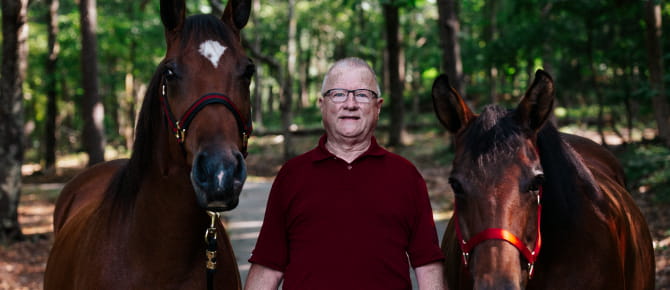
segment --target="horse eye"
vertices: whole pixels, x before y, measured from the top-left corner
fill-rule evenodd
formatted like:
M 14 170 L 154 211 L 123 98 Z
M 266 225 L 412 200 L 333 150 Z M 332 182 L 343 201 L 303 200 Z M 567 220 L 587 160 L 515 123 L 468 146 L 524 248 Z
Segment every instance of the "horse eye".
M 535 192 L 539 190 L 540 186 L 543 184 L 544 180 L 544 175 L 542 174 L 537 174 L 530 183 L 527 191 L 531 192 Z
M 243 78 L 250 80 L 254 75 L 256 71 L 256 67 L 254 63 L 252 62 L 247 65 L 243 74 Z
M 453 178 L 449 178 L 449 183 L 451 186 L 453 191 L 456 195 L 460 195 L 464 194 L 464 191 L 462 185 L 457 179 Z
M 177 76 L 177 75 L 174 69 L 170 67 L 166 67 L 163 72 L 163 74 L 164 78 L 168 81 L 174 80 Z

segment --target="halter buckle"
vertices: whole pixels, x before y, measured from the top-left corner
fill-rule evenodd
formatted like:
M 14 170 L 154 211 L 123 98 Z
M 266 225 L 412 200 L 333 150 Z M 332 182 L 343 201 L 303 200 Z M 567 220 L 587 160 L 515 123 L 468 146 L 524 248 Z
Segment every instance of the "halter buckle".
M 528 263 L 529 275 L 529 280 L 533 277 L 534 271 L 534 263 Z
M 242 135 L 242 143 L 244 148 L 246 148 L 248 144 L 248 141 L 249 137 L 247 133 L 245 132 L 243 132 Z
M 175 123 L 176 133 L 175 131 L 175 136 L 179 144 L 185 142 L 185 137 L 186 129 L 181 127 L 181 125 L 179 121 L 176 121 Z
M 209 238 L 213 238 L 215 241 L 217 237 L 216 228 L 212 227 L 211 227 L 207 229 L 205 235 L 205 242 L 208 243 L 209 243 Z
M 205 233 L 205 241 L 208 245 L 209 241 L 209 238 L 213 238 L 215 241 L 217 237 L 217 234 L 215 224 L 217 219 L 219 219 L 220 215 L 221 214 L 217 212 L 207 211 L 206 212 L 210 217 L 210 224 Z
M 207 260 L 206 264 L 206 268 L 210 270 L 215 270 L 217 262 L 216 257 L 217 254 L 216 245 L 217 234 L 215 225 L 216 221 L 220 216 L 219 212 L 206 211 L 210 218 L 210 226 L 206 229 L 205 236 L 205 244 L 207 245 L 206 254 Z
M 206 264 L 206 268 L 211 270 L 215 270 L 216 268 L 217 263 L 216 258 L 216 251 L 208 251 L 210 250 L 206 251 L 207 260 Z

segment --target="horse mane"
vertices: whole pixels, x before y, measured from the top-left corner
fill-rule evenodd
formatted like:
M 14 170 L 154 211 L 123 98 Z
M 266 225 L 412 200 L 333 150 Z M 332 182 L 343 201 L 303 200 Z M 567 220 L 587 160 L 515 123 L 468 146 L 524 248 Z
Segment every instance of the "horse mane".
M 523 133 L 520 127 L 516 125 L 509 111 L 497 105 L 487 105 L 479 116 L 472 121 L 472 123 L 464 133 L 464 145 L 468 150 L 471 155 L 472 160 L 475 160 L 480 169 L 485 169 L 487 164 L 493 163 L 504 157 L 506 159 L 513 157 L 518 147 L 522 145 L 520 137 Z
M 577 154 L 563 139 L 554 125 L 548 122 L 538 133 L 537 144 L 545 177 L 542 201 L 543 207 L 542 226 L 557 229 L 564 229 L 576 226 L 581 210 L 582 203 L 581 199 L 585 190 L 589 196 L 599 190 L 592 175 Z
M 537 144 L 544 173 L 545 179 L 542 198 L 543 210 L 542 222 L 544 226 L 555 228 L 568 228 L 574 226 L 578 221 L 581 204 L 579 192 L 586 190 L 593 191 L 598 191 L 592 176 L 579 157 L 562 138 L 559 131 L 548 121 L 537 134 Z M 517 150 L 523 145 L 523 140 L 534 137 L 531 131 L 521 127 L 515 119 L 516 115 L 514 111 L 510 111 L 497 105 L 487 105 L 482 112 L 463 133 L 463 142 L 467 152 L 481 170 L 492 170 L 486 165 L 500 161 L 515 159 Z
M 162 119 L 159 91 L 162 78 L 160 66 L 158 67 L 149 84 L 138 118 L 135 132 L 135 136 L 131 156 L 127 163 L 116 174 L 111 181 L 106 191 L 102 205 L 109 205 L 113 211 L 115 211 L 125 208 L 129 209 L 133 203 L 135 195 L 139 190 L 141 183 L 151 166 L 155 166 L 154 153 L 155 144 L 157 140 L 156 133 L 164 125 Z

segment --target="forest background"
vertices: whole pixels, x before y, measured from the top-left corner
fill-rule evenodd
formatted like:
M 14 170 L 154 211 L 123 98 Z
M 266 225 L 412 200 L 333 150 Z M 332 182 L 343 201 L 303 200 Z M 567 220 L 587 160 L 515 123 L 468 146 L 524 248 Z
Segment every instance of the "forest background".
M 669 29 L 670 4 L 653 0 L 520 0 L 516 1 L 450 0 L 253 0 L 251 21 L 243 31 L 243 44 L 258 67 L 252 86 L 254 135 L 251 140 L 251 155 L 262 152 L 261 136 L 279 136 L 276 152 L 282 161 L 300 153 L 295 136 L 320 134 L 320 114 L 315 104 L 326 69 L 337 59 L 355 55 L 370 62 L 382 81 L 382 97 L 386 98 L 379 129 L 388 148 L 404 148 L 414 135 L 428 132 L 445 140 L 432 154 L 448 167 L 450 161 L 447 135 L 434 118 L 430 92 L 433 80 L 441 73 L 447 73 L 454 84 L 476 110 L 491 102 L 511 107 L 520 99 L 536 69 L 541 68 L 551 73 L 557 86 L 555 120 L 565 132 L 593 132 L 593 138 L 615 151 L 625 167 L 631 192 L 648 196 L 653 205 L 670 203 L 670 99 L 665 91 L 670 78 L 666 73 L 669 55 L 663 51 L 670 43 L 662 34 Z M 166 51 L 159 11 L 159 1 L 83 0 L 2 0 L 2 68 L 0 110 L 0 242 L 22 239 L 17 217 L 22 181 L 29 175 L 59 175 L 64 164 L 73 158 L 90 165 L 115 156 L 127 156 L 132 143 L 135 119 L 151 75 Z M 226 0 L 187 0 L 188 13 L 220 13 Z

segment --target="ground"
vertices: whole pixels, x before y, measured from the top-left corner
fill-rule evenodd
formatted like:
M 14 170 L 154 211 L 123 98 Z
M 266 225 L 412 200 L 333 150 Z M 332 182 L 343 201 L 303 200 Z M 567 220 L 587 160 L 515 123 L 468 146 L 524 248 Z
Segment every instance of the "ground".
M 0 289 L 42 289 L 43 272 L 53 239 L 51 229 L 53 204 L 63 183 L 80 170 L 77 166 L 70 168 L 62 167 L 54 174 L 47 175 L 26 173 L 18 217 L 27 240 L 11 245 L 0 245 Z M 429 134 L 425 136 L 409 136 L 407 147 L 395 150 L 399 154 L 406 156 L 417 165 L 426 180 L 431 196 L 433 207 L 446 209 L 450 208 L 451 200 L 447 181 L 448 165 L 433 156 L 435 152 L 442 152 L 438 147 L 445 142 L 442 137 Z M 633 191 L 633 195 L 646 217 L 656 245 L 657 289 L 670 289 L 670 205 L 652 205 L 648 196 Z M 252 149 L 247 160 L 250 176 L 272 177 L 282 164 L 277 144 L 281 139 L 266 137 L 252 140 Z M 315 144 L 316 137 L 307 137 L 295 152 L 303 152 Z

